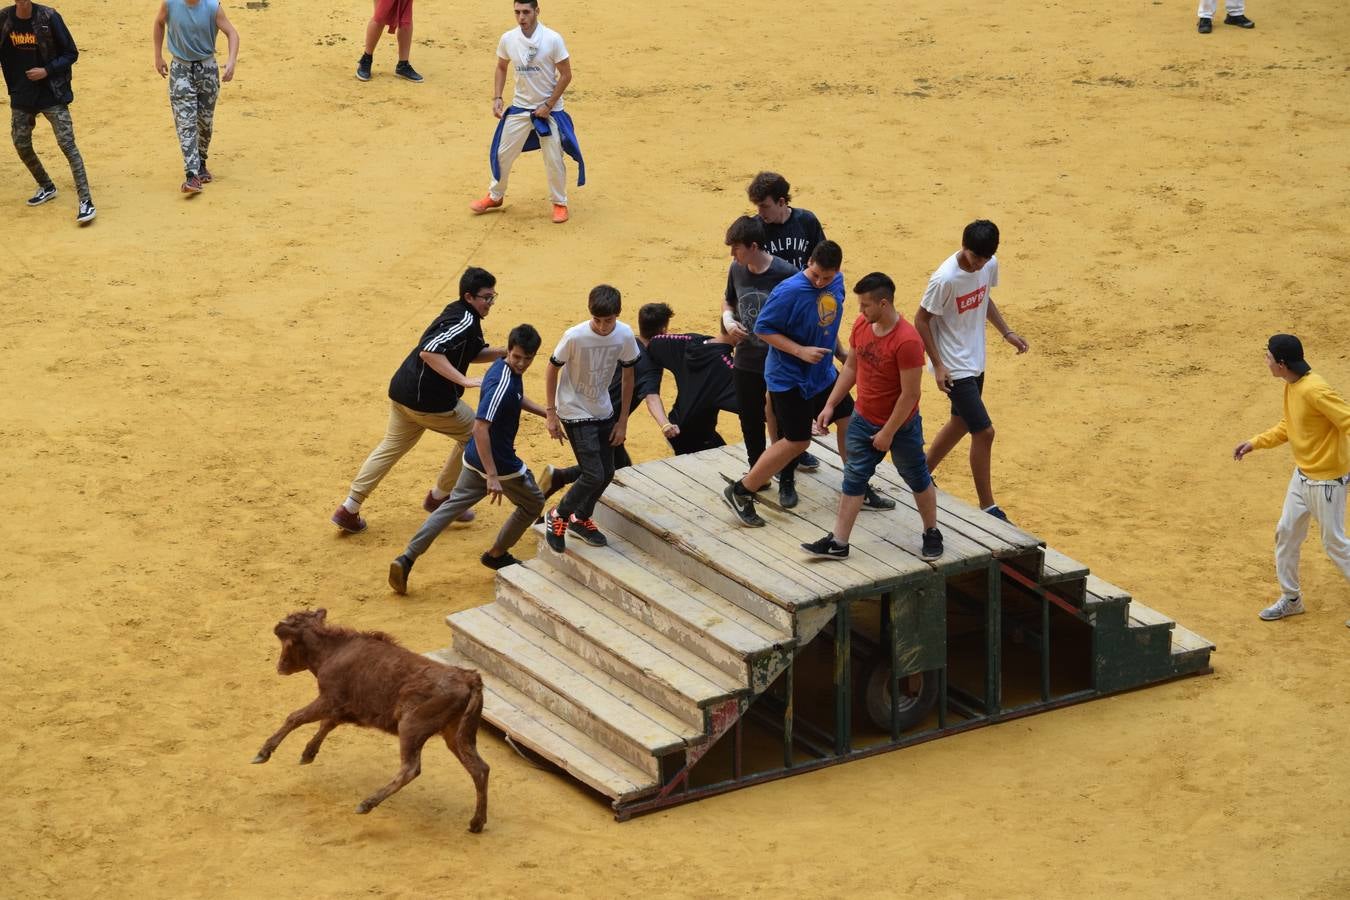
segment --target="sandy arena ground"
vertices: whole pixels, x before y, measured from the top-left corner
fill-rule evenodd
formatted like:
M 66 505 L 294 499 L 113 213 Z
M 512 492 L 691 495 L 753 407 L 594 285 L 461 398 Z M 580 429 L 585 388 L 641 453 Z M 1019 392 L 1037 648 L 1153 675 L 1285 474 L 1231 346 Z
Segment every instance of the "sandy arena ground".
M 464 205 L 485 188 L 493 46 L 511 22 L 508 2 L 419 5 L 414 62 L 428 79 L 420 87 L 392 79 L 393 39 L 384 38 L 370 84 L 351 77 L 368 6 L 275 0 L 265 9 L 229 8 L 245 42 L 237 77 L 221 97 L 211 163 L 218 182 L 187 201 L 163 83 L 151 70 L 151 4 L 75 3 L 60 7 L 81 46 L 73 112 L 100 216 L 77 231 L 69 174 L 44 124 L 37 145 L 62 191 L 57 203 L 27 210 L 31 181 L 16 158 L 0 153 L 4 269 L 0 426 L 9 486 L 0 570 L 5 586 L 0 893 L 10 897 L 705 896 L 1087 896 L 1344 897 L 1350 894 L 1350 770 L 1347 761 L 1350 589 L 1312 540 L 1305 555 L 1306 617 L 1269 625 L 1255 615 L 1274 595 L 1270 540 L 1292 462 L 1284 448 L 1232 463 L 1231 447 L 1279 418 L 1280 389 L 1263 368 L 1264 337 L 1281 329 L 1303 334 L 1314 369 L 1350 392 L 1350 318 L 1346 305 L 1350 20 L 1319 3 L 1251 4 L 1258 29 L 1197 36 L 1191 3 L 880 4 L 545 2 L 542 21 L 566 34 L 577 76 L 570 96 L 592 182 L 574 193 L 570 225 L 548 224 L 541 160 L 523 156 L 504 212 L 475 220 Z M 346 539 L 327 520 L 385 423 L 387 378 L 471 263 L 498 273 L 502 298 L 485 324 L 491 340 L 529 320 L 551 341 L 583 315 L 586 290 L 604 280 L 623 288 L 630 322 L 640 302 L 669 300 L 683 329 L 712 328 L 725 272 L 724 226 L 747 208 L 743 185 L 761 167 L 781 170 L 845 250 L 846 278 L 882 268 L 901 285 L 907 315 L 968 220 L 986 215 L 1003 227 L 1001 309 L 1033 346 L 1023 358 L 999 345 L 990 362 L 999 498 L 1018 522 L 1217 644 L 1215 674 L 1020 721 L 616 825 L 603 803 L 518 759 L 494 734 L 481 739 L 493 771 L 488 831 L 469 836 L 470 780 L 440 745 L 428 745 L 423 777 L 367 818 L 351 810 L 396 768 L 396 742 L 378 733 L 341 729 L 312 768 L 295 765 L 305 737 L 294 736 L 268 766 L 248 765 L 260 742 L 315 690 L 309 675 L 278 678 L 272 624 L 292 609 L 323 604 L 343 624 L 388 630 L 418 650 L 447 645 L 446 614 L 490 599 L 491 577 L 476 561 L 503 512 L 447 534 L 418 566 L 406 600 L 387 590 L 385 567 L 423 518 L 419 502 L 446 449 L 434 435 L 407 457 L 366 505 L 369 532 Z M 538 466 L 563 457 L 533 419 L 523 427 L 523 456 Z M 656 426 L 637 414 L 630 444 L 639 460 L 660 453 Z M 961 458 L 952 459 L 943 487 L 972 496 Z M 931 390 L 923 410 L 935 425 L 944 407 Z

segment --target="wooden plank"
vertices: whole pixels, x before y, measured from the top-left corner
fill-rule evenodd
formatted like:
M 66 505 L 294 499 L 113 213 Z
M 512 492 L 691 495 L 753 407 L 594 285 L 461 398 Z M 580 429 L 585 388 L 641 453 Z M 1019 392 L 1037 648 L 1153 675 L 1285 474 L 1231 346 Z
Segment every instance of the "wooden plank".
M 736 681 L 607 601 L 581 583 L 550 567 L 532 561 L 501 570 L 501 586 L 512 585 L 518 588 L 537 606 L 630 664 L 639 674 L 656 679 L 700 707 L 726 699 L 744 688 Z
M 576 552 L 571 547 L 562 555 L 542 551 L 533 562 L 554 568 L 587 585 L 609 603 L 652 628 L 729 677 L 745 678 L 747 659 L 791 641 L 791 633 L 775 627 L 681 575 L 616 535 L 610 535 L 609 546 Z
M 1044 584 L 1052 584 L 1086 577 L 1090 572 L 1087 566 L 1046 545 L 1043 549 L 1044 557 L 1044 572 L 1040 581 Z
M 758 554 L 753 543 L 746 548 L 738 549 L 727 544 L 719 532 L 690 529 L 688 520 L 667 509 L 662 503 L 646 498 L 643 493 L 655 485 L 649 480 L 623 470 L 601 499 L 605 506 L 632 518 L 667 543 L 677 545 L 677 555 L 685 554 L 731 579 L 740 583 L 790 612 L 800 606 L 817 604 L 819 595 L 815 590 L 788 576 Z M 731 526 L 722 523 L 723 530 Z
M 812 557 L 801 548 L 802 543 L 816 540 L 831 527 L 809 521 L 804 517 L 814 512 L 819 519 L 823 511 L 812 504 L 806 504 L 789 511 L 776 512 L 764 517 L 768 524 L 763 528 L 749 529 L 736 526 L 741 535 L 740 540 L 760 542 L 773 548 L 793 571 L 801 570 L 824 582 L 826 592 L 821 596 L 832 596 L 851 590 L 894 581 L 901 575 L 894 567 L 860 549 L 844 560 L 823 560 Z M 724 468 L 717 460 L 687 455 L 660 461 L 670 474 L 662 475 L 678 487 L 687 486 L 691 496 L 695 487 L 710 483 L 717 484 L 719 492 L 725 485 Z
M 797 608 L 776 599 L 771 599 L 743 572 L 737 579 L 721 572 L 709 562 L 698 548 L 667 541 L 664 537 L 644 527 L 634 527 L 625 535 L 624 542 L 637 548 L 649 558 L 656 560 L 666 569 L 671 569 L 687 579 L 698 582 L 774 630 L 791 633 Z M 623 510 L 602 501 L 596 508 L 594 517 L 609 534 L 612 547 L 619 532 L 611 526 L 628 521 Z M 587 555 L 592 548 L 586 547 L 578 556 Z M 625 490 L 620 486 L 610 485 L 615 492 Z
M 1125 590 L 1107 582 L 1097 576 L 1089 574 L 1086 579 L 1086 591 L 1090 603 L 1100 603 L 1104 601 L 1119 600 L 1123 599 L 1127 601 L 1131 599 L 1130 594 Z
M 859 541 L 859 531 L 864 532 L 894 548 L 890 553 L 874 550 L 872 555 L 881 555 L 907 575 L 944 567 L 955 561 L 982 563 L 992 558 L 989 548 L 972 540 L 955 528 L 952 520 L 939 513 L 939 527 L 944 533 L 944 556 L 933 562 L 924 561 L 919 556 L 922 540 L 922 521 L 906 486 L 904 490 L 909 503 L 897 499 L 897 509 L 889 511 L 865 510 L 859 514 L 852 540 Z M 810 497 L 819 507 L 830 509 L 831 527 L 840 494 L 841 478 L 833 471 L 822 467 L 821 471 L 811 473 L 801 472 L 797 474 L 798 493 L 804 498 Z M 900 563 L 895 558 L 895 551 L 902 552 L 918 564 Z
M 484 678 L 484 718 L 513 739 L 600 793 L 616 800 L 625 801 L 650 793 L 659 787 L 658 781 L 505 683 L 489 675 Z M 472 662 L 459 655 L 450 647 L 425 654 L 446 664 L 472 668 Z
M 707 481 L 695 479 L 667 464 L 667 460 L 658 460 L 624 472 L 626 483 L 638 488 L 688 519 L 687 530 L 708 531 L 719 537 L 727 548 L 756 559 L 810 591 L 813 599 L 836 596 L 841 591 L 833 579 L 819 574 L 805 564 L 799 547 L 783 539 L 783 534 L 772 526 L 752 529 L 741 525 L 724 503 L 718 492 L 722 483 L 721 475 L 712 471 Z M 708 513 L 709 509 L 717 511 L 716 518 Z M 780 520 L 789 517 L 785 514 L 774 517 Z M 797 553 L 790 554 L 789 543 Z
M 1177 623 L 1173 628 L 1171 650 L 1173 656 L 1200 651 L 1212 651 L 1216 649 L 1214 644 L 1201 636 Z
M 1146 626 L 1153 625 L 1161 625 L 1174 626 L 1175 622 L 1163 614 L 1144 605 L 1137 600 L 1131 600 L 1128 610 L 1130 623 Z
M 996 556 L 1015 555 L 1042 546 L 1043 542 L 1037 537 L 990 515 L 939 489 L 938 494 L 939 526 L 945 533 L 950 529 L 987 548 Z M 912 493 L 892 467 L 879 466 L 873 480 L 882 483 L 888 495 L 901 504 L 914 508 Z M 822 471 L 827 467 L 842 480 L 843 464 L 836 450 L 818 438 L 811 451 L 822 461 Z
M 674 750 L 700 735 L 688 725 L 520 620 L 508 625 L 509 614 L 492 604 L 456 613 L 450 618 L 457 637 L 464 635 L 471 641 L 461 652 L 483 663 L 485 659 L 471 647 L 473 643 L 499 657 L 488 667 L 554 712 L 645 770 L 653 760 L 644 758 L 643 754 L 655 757 Z M 548 698 L 536 692 L 539 687 L 564 701 L 564 705 L 550 704 Z M 618 737 L 618 742 L 604 740 L 608 736 Z

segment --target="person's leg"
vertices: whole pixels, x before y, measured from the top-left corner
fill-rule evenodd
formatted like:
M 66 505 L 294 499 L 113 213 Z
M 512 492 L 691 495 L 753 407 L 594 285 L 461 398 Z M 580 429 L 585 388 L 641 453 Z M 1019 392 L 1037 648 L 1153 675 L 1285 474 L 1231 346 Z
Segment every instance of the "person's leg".
M 599 437 L 600 423 L 585 422 L 581 423 L 564 423 L 564 428 L 577 460 L 580 475 L 557 505 L 558 516 L 566 520 L 585 504 L 592 495 L 597 493 L 606 482 L 606 474 Z
M 632 466 L 632 460 L 626 449 L 626 444 L 620 444 L 619 446 L 612 448 L 613 462 L 613 469 L 616 470 Z
M 853 527 L 862 508 L 866 488 L 879 463 L 884 457 L 884 453 L 875 449 L 871 442 L 880 429 L 858 414 L 850 418 L 844 436 L 848 452 L 844 467 L 840 501 L 832 536 L 839 545 L 848 545 Z
M 457 485 L 460 476 L 464 448 L 471 439 L 475 415 L 474 409 L 461 398 L 450 412 L 442 414 L 431 414 L 411 412 L 410 418 L 421 427 L 449 437 L 453 442 L 445 464 L 431 492 L 437 501 L 448 495 Z
M 768 447 L 759 460 L 741 481 L 742 487 L 754 491 L 766 485 L 775 474 L 779 475 L 780 485 L 793 482 L 797 457 L 810 446 L 810 423 L 812 416 L 810 400 L 802 396 L 799 390 L 770 393 L 782 437 Z
M 935 436 L 927 452 L 927 465 L 931 473 L 969 432 L 964 422 L 959 416 L 953 415 L 939 430 Z
M 513 548 L 542 511 L 545 499 L 532 474 L 527 470 L 522 476 L 502 481 L 503 493 L 516 507 L 501 527 L 491 548 L 487 551 L 487 555 L 495 558 L 503 556 Z
M 36 114 L 11 107 L 11 134 L 13 143 L 20 158 L 28 169 L 39 187 L 54 187 L 54 184 L 37 156 L 32 144 L 32 134 L 36 119 Z
M 350 495 L 344 506 L 352 513 L 359 511 L 360 506 L 399 460 L 419 441 L 425 429 L 415 421 L 411 411 L 401 405 L 391 401 L 390 414 L 385 436 L 364 462 L 351 486 Z
M 1324 549 L 1346 578 L 1350 581 L 1350 541 L 1346 537 L 1344 530 L 1347 487 L 1343 484 L 1329 484 L 1313 488 L 1312 512 L 1318 523 Z
M 996 505 L 991 485 L 992 449 L 996 430 L 992 426 L 972 435 L 970 454 L 970 464 L 979 505 L 983 510 Z
M 185 175 L 190 179 L 200 170 L 201 160 L 198 141 L 199 133 L 197 105 L 197 96 L 191 64 L 174 59 L 170 61 L 169 81 L 169 95 L 172 113 L 184 163 Z
M 400 26 L 396 32 L 399 60 L 401 62 L 409 62 L 413 31 L 411 21 L 405 26 Z
M 1281 592 L 1281 599 L 1294 600 L 1300 597 L 1299 565 L 1302 545 L 1307 536 L 1311 515 L 1306 495 L 1307 487 L 1296 470 L 1290 480 L 1281 517 L 1277 525 L 1275 539 L 1275 556 L 1277 577 Z
M 1245 11 L 1245 7 L 1244 0 L 1225 0 L 1226 13 L 1230 16 L 1235 17 L 1243 15 Z M 1208 0 L 1212 10 L 1214 4 L 1214 0 Z
M 556 205 L 567 206 L 566 175 L 565 161 L 557 122 L 550 117 L 550 135 L 540 137 L 540 149 L 544 157 L 551 202 Z
M 765 411 L 768 400 L 763 373 L 736 368 L 733 372 L 733 379 L 739 410 L 738 416 L 746 449 L 748 465 L 752 469 L 766 449 L 765 431 L 766 425 Z
M 615 448 L 609 445 L 616 420 L 612 419 L 596 424 L 596 430 L 601 479 L 599 484 L 575 510 L 575 517 L 582 522 L 587 522 L 592 519 L 596 504 L 613 479 L 615 471 Z
M 497 157 L 500 177 L 491 181 L 488 189 L 489 197 L 494 201 L 501 201 L 507 191 L 511 169 L 520 154 L 524 144 L 533 129 L 530 114 L 516 114 L 506 117 L 503 125 L 501 139 L 497 149 Z
M 365 31 L 364 50 L 365 55 L 372 56 L 375 49 L 384 30 L 384 23 L 376 18 L 372 18 L 367 24 Z M 378 12 L 379 0 L 376 0 L 376 7 Z
M 1199 18 L 1212 19 L 1215 13 L 1217 4 L 1217 0 L 1199 0 L 1199 4 L 1197 14 Z
M 465 468 L 447 500 L 431 513 L 408 544 L 404 554 L 411 562 L 427 551 L 436 538 L 464 512 L 480 502 L 487 493 L 486 480 L 481 474 L 469 468 Z
M 68 106 L 63 105 L 44 110 L 43 114 L 52 126 L 58 145 L 68 160 L 80 201 L 91 202 L 91 193 L 82 157 L 76 144 L 73 122 Z
M 196 82 L 198 150 L 200 161 L 197 171 L 199 175 L 206 171 L 206 163 L 213 132 L 214 113 L 220 90 L 219 68 L 215 60 L 211 58 L 198 67 Z

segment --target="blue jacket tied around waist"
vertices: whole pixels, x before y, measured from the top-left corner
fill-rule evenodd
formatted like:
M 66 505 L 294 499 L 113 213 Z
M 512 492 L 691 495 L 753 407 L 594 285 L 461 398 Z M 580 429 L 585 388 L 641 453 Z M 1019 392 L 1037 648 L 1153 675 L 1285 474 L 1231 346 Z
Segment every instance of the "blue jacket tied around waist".
M 578 166 L 577 187 L 583 186 L 586 182 L 585 165 L 571 118 L 565 111 L 554 111 L 549 116 L 557 124 L 563 152 L 574 160 Z M 489 151 L 490 170 L 494 179 L 500 180 L 500 168 L 498 160 L 498 154 L 505 122 L 508 116 L 519 114 L 530 114 L 533 110 L 512 106 L 506 109 L 498 123 Z M 551 134 L 549 120 L 531 116 L 533 131 L 527 138 L 521 152 L 533 151 L 540 149 L 540 137 Z

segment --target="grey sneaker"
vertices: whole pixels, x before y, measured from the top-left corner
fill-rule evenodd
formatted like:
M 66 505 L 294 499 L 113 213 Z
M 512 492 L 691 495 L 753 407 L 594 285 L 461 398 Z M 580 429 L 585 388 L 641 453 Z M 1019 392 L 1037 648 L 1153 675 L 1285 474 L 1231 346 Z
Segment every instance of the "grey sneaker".
M 767 523 L 756 513 L 753 495 L 747 494 L 738 494 L 735 489 L 737 483 L 731 483 L 726 486 L 722 493 L 723 499 L 736 515 L 743 525 L 754 527 L 762 527 Z
M 820 460 L 815 456 L 809 452 L 805 451 L 799 455 L 797 462 L 797 468 L 802 471 L 807 472 L 814 472 L 818 470 L 820 466 Z
M 1259 613 L 1261 619 L 1267 621 L 1273 621 L 1288 617 L 1302 614 L 1306 612 L 1300 597 L 1288 598 L 1281 597 L 1276 602 Z
M 55 185 L 51 184 L 39 187 L 34 195 L 25 202 L 30 207 L 41 205 L 55 198 L 58 192 Z

